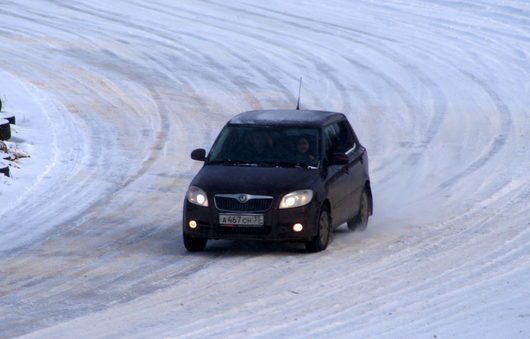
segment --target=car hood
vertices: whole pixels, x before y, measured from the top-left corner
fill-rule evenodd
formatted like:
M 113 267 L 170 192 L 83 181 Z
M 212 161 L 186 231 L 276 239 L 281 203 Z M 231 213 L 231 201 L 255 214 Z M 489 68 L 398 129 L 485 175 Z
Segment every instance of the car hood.
M 190 185 L 198 186 L 210 194 L 232 194 L 243 193 L 259 195 L 269 195 L 276 196 L 280 194 L 284 194 L 295 190 L 311 188 L 314 183 L 318 178 L 319 174 L 319 170 L 315 169 L 299 168 L 267 167 L 248 167 L 215 165 L 205 165 L 199 172 Z

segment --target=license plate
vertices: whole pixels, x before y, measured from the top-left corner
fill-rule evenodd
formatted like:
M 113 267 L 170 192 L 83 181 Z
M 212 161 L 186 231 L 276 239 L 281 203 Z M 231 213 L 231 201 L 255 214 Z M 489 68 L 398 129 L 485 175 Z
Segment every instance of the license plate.
M 243 215 L 223 214 L 219 214 L 219 222 L 221 225 L 232 226 L 247 226 L 251 227 L 262 226 L 264 225 L 264 220 L 263 215 Z

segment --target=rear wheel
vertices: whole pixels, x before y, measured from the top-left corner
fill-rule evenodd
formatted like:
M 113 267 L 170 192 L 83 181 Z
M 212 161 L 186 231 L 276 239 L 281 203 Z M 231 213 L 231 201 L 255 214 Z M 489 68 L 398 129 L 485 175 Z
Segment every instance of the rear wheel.
M 192 237 L 185 234 L 183 234 L 183 238 L 185 247 L 188 251 L 193 252 L 201 251 L 205 249 L 207 243 L 207 239 L 205 238 Z
M 347 223 L 348 227 L 351 231 L 357 230 L 358 231 L 362 231 L 366 230 L 370 213 L 369 199 L 366 189 L 364 189 L 361 195 L 359 210 L 358 215 Z
M 320 213 L 318 228 L 317 233 L 311 240 L 306 243 L 306 249 L 310 252 L 318 252 L 326 249 L 328 245 L 330 237 L 331 229 L 331 221 L 328 209 L 323 207 Z

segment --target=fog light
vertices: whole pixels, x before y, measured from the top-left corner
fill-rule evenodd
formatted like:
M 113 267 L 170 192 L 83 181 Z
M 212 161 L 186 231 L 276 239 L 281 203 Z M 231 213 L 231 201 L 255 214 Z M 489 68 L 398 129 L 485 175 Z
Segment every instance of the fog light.
M 195 229 L 197 226 L 197 222 L 194 220 L 190 220 L 188 224 L 190 228 Z
M 299 232 L 303 230 L 303 225 L 301 223 L 298 223 L 294 224 L 292 228 L 294 230 L 292 231 Z

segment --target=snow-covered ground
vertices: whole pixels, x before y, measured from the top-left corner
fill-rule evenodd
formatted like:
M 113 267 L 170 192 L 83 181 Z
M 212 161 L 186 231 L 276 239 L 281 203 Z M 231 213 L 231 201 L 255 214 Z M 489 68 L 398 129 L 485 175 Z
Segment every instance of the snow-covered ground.
M 26 336 L 36 338 L 79 337 L 314 337 L 529 338 L 530 328 L 530 2 L 522 0 L 245 1 L 104 1 L 6 0 L 0 7 L 0 95 L 6 109 L 18 114 L 12 142 L 31 155 L 12 170 L 13 177 L 0 179 L 0 337 Z M 227 118 L 241 111 L 264 108 L 294 108 L 299 76 L 303 76 L 302 108 L 345 111 L 369 152 L 376 211 L 365 233 L 348 233 L 340 227 L 327 251 L 308 255 L 289 245 L 221 241 L 209 243 L 206 252 L 192 255 L 184 250 L 181 237 L 181 208 L 184 191 L 201 164 L 188 159 L 191 149 L 209 146 Z

